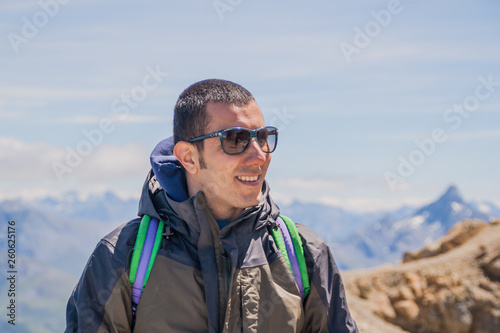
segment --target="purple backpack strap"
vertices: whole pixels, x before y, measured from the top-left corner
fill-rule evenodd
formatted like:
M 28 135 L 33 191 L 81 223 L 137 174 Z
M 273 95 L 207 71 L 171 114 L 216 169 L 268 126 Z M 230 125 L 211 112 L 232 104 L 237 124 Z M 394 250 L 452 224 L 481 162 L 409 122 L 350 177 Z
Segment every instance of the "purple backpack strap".
M 133 307 L 136 307 L 141 297 L 144 284 L 145 277 L 147 272 L 149 263 L 155 240 L 159 222 L 157 218 L 151 218 L 148 228 L 145 240 L 138 267 L 137 272 L 136 278 L 132 286 L 132 297 Z
M 279 226 L 281 233 L 283 237 L 290 264 L 293 274 L 295 280 L 300 292 L 302 299 L 304 298 L 304 291 L 301 273 L 300 268 L 294 246 L 293 242 L 286 224 L 280 216 L 276 220 Z

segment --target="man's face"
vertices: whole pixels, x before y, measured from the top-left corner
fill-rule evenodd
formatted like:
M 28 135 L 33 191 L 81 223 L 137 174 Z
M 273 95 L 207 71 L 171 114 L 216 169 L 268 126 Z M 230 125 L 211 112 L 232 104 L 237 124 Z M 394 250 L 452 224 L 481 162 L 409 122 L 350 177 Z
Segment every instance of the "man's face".
M 243 153 L 235 155 L 227 155 L 222 149 L 219 137 L 204 140 L 204 149 L 202 153 L 205 162 L 206 168 L 200 169 L 198 173 L 193 176 L 199 190 L 203 191 L 207 200 L 208 206 L 217 220 L 232 220 L 239 216 L 245 208 L 256 205 L 260 202 L 262 185 L 271 159 L 271 155 L 263 152 L 256 141 L 252 140 L 251 144 Z M 253 129 L 265 126 L 262 114 L 257 104 L 253 101 L 245 106 L 239 106 L 223 103 L 208 103 L 206 109 L 207 115 L 210 120 L 204 134 L 215 132 L 224 129 L 238 126 Z

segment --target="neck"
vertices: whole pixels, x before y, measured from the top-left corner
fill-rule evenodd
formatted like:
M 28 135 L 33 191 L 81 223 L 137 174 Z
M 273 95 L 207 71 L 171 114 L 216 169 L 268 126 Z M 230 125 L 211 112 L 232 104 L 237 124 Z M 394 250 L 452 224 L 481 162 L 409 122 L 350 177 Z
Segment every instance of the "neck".
M 242 214 L 245 208 L 227 207 L 217 202 L 213 202 L 205 196 L 205 199 L 207 203 L 207 206 L 210 211 L 215 219 L 219 221 L 223 221 L 222 220 L 231 222 Z M 196 195 L 200 191 L 202 191 L 201 187 L 190 177 L 186 177 L 187 181 L 189 195 L 190 197 Z
M 225 210 L 220 207 L 214 207 L 209 203 L 207 203 L 208 207 L 212 214 L 214 218 L 218 221 L 226 221 L 230 222 L 234 220 L 242 214 L 244 210 L 243 208 L 226 209 Z

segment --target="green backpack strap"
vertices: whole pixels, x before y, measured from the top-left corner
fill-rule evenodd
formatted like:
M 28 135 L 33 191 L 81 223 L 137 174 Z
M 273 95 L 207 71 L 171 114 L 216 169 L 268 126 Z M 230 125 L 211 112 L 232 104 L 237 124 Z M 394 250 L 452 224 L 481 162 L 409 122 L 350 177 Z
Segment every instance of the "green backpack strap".
M 281 252 L 302 294 L 304 299 L 306 298 L 310 290 L 310 285 L 305 258 L 302 240 L 299 234 L 296 226 L 290 218 L 280 215 L 285 227 L 275 228 L 270 227 L 269 231 L 273 238 L 278 248 Z M 285 238 L 291 239 L 292 245 L 287 246 Z M 296 258 L 296 264 L 293 263 L 294 258 Z M 278 220 L 278 226 L 282 225 Z M 284 238 L 284 233 L 286 233 Z M 296 267 L 298 263 L 298 268 Z
M 132 299 L 134 311 L 141 297 L 143 288 L 145 287 L 161 243 L 164 227 L 164 223 L 147 215 L 144 215 L 141 221 L 138 232 L 132 256 L 130 267 L 129 278 L 132 288 Z

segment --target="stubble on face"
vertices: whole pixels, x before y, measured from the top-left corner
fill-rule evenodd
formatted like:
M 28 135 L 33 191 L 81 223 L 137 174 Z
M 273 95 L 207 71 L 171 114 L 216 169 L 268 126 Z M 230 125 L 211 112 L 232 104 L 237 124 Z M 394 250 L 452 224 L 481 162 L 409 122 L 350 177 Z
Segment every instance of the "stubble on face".
M 236 155 L 228 155 L 224 153 L 218 138 L 211 138 L 204 141 L 204 149 L 199 156 L 205 163 L 205 168 L 201 168 L 195 176 L 200 190 L 204 192 L 208 206 L 217 220 L 232 220 L 241 214 L 244 209 L 259 204 L 262 195 L 261 193 L 264 180 L 271 158 L 270 154 L 263 153 L 258 145 L 254 140 L 244 153 Z M 227 128 L 239 126 L 251 129 L 259 128 L 265 125 L 261 111 L 253 100 L 249 105 L 241 106 L 218 103 L 208 103 L 207 112 L 211 120 L 206 130 L 206 134 Z

